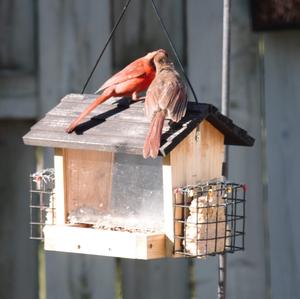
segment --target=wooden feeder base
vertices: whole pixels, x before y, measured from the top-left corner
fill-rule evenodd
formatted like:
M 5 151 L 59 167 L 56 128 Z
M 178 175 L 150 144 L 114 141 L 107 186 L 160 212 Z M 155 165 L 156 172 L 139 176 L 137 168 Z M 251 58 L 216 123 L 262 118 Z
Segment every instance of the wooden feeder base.
M 140 259 L 144 260 L 162 258 L 166 257 L 166 239 L 165 234 L 159 233 L 137 233 L 114 231 L 108 231 L 65 225 L 46 225 L 44 228 L 44 246 L 45 250 L 54 251 L 79 253 L 96 255 L 111 256 L 125 258 Z

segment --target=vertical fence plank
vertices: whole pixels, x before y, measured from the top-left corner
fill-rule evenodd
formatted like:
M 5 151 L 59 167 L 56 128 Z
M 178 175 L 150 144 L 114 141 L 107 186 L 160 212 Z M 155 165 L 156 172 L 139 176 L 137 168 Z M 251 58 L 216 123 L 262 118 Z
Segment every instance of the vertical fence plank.
M 269 270 L 266 263 L 267 250 L 266 243 L 266 234 L 268 227 L 268 221 L 265 215 L 266 208 L 264 203 L 262 179 L 262 168 L 263 162 L 261 136 L 261 70 L 259 55 L 258 39 L 258 35 L 251 31 L 250 14 L 250 9 L 248 1 L 240 1 L 234 0 L 232 3 L 232 44 L 231 67 L 231 116 L 235 121 L 249 132 L 256 139 L 254 147 L 249 148 L 235 147 L 231 147 L 229 161 L 229 178 L 238 182 L 246 183 L 248 187 L 246 210 L 246 228 L 245 251 L 228 256 L 228 290 L 227 294 L 229 298 L 266 298 L 269 290 L 268 282 L 267 278 Z
M 106 40 L 110 30 L 110 24 L 109 19 L 110 15 L 109 0 L 102 1 L 92 0 L 82 1 L 78 0 L 74 1 L 69 0 L 63 1 L 55 0 L 51 1 L 45 0 L 39 1 L 39 37 L 40 91 L 40 113 L 47 113 L 67 92 L 80 92 Z M 100 85 L 107 79 L 111 71 L 111 52 L 109 47 L 106 51 L 86 91 L 91 93 L 97 90 Z
M 230 115 L 237 124 L 249 131 L 256 139 L 255 148 L 232 147 L 230 151 L 229 164 L 229 178 L 241 182 L 246 182 L 249 186 L 247 209 L 246 248 L 245 252 L 228 255 L 228 268 L 227 291 L 228 298 L 266 298 L 266 287 L 265 249 L 262 193 L 261 176 L 260 117 L 260 72 L 258 54 L 258 44 L 257 37 L 251 32 L 249 20 L 249 12 L 248 1 L 232 1 L 231 78 L 231 97 Z M 222 3 L 218 1 L 203 2 L 199 1 L 189 1 L 188 8 L 188 67 L 190 76 L 201 101 L 212 103 L 220 107 L 221 83 L 222 23 Z M 214 298 L 217 293 L 217 263 L 213 257 L 204 262 L 200 261 L 195 264 L 196 280 L 196 298 Z M 209 27 L 209 34 L 206 32 Z
M 123 259 L 122 262 L 123 298 L 128 299 L 142 298 L 145 299 L 161 299 L 170 298 L 179 299 L 190 298 L 190 294 L 189 285 L 190 275 L 187 268 L 187 261 L 182 259 L 166 259 L 154 261 L 141 261 L 127 260 Z
M 187 5 L 187 39 L 188 70 L 189 76 L 200 101 L 210 103 L 220 107 L 221 83 L 222 35 L 222 2 L 214 0 L 207 2 L 195 0 L 190 0 Z
M 13 299 L 22 298 L 38 298 L 37 243 L 28 239 L 30 235 L 29 228 L 29 173 L 35 166 L 35 155 L 33 149 L 25 146 L 22 141 L 22 137 L 33 123 L 29 121 L 20 121 L 0 120 L 0 190 L 1 194 L 0 201 L 0 266 L 1 270 L 0 289 L 0 298 L 9 298 Z
M 54 299 L 58 298 L 71 299 L 76 299 L 87 298 L 91 299 L 106 298 L 115 298 L 115 292 L 114 288 L 115 284 L 115 278 L 112 272 L 112 269 L 114 265 L 114 258 L 110 258 L 98 256 L 83 255 L 62 253 L 48 252 L 46 256 L 47 289 L 47 299 Z
M 41 0 L 39 4 L 39 39 L 40 91 L 40 114 L 44 114 L 56 104 L 64 94 L 71 92 L 80 92 L 105 42 L 110 30 L 110 13 L 108 0 L 102 1 L 92 0 L 82 1 L 78 0 L 74 1 L 70 0 L 63 1 L 57 0 Z M 115 298 L 115 260 L 111 258 L 50 252 L 46 252 L 46 267 L 47 299 L 66 298 Z M 110 48 L 108 48 L 88 87 L 86 92 L 94 92 L 110 74 Z M 52 165 L 51 153 L 46 153 L 47 165 Z
M 122 288 L 124 298 L 153 298 L 157 299 L 162 298 L 189 298 L 189 273 L 188 262 L 185 260 L 173 260 L 141 261 L 129 260 L 121 259 L 120 264 L 123 285 Z M 165 48 L 172 55 L 170 47 L 154 13 L 150 1 L 142 0 L 132 2 L 122 24 L 118 30 L 114 39 L 114 66 L 118 69 L 123 67 L 132 60 L 139 56 L 145 55 L 146 52 L 159 48 Z M 158 7 L 170 34 L 182 59 L 184 58 L 185 45 L 184 44 L 184 24 L 185 20 L 184 9 L 184 1 L 163 0 L 165 1 L 156 1 Z M 113 6 L 115 19 L 119 15 L 120 11 L 123 6 L 124 1 L 114 1 Z
M 300 46 L 299 31 L 293 32 L 282 32 L 265 34 L 265 97 L 266 107 L 268 174 L 268 209 L 270 221 L 270 254 L 272 298 L 300 298 L 300 290 L 299 286 L 300 276 L 300 258 L 298 252 L 300 244 L 299 231 L 299 221 L 300 197 L 298 193 L 300 160 L 299 156 L 300 148 L 299 128 L 300 96 L 299 74 L 300 66 Z
M 151 1 L 147 0 L 141 0 L 137 1 L 132 1 L 123 19 L 121 24 L 117 30 L 113 40 L 114 46 L 114 55 L 113 59 L 115 68 L 122 68 L 131 61 L 148 52 L 161 48 L 167 49 L 171 55 L 172 53 L 169 44 L 163 32 L 152 8 Z M 184 24 L 185 19 L 184 10 L 184 0 L 156 0 L 156 4 L 172 39 L 180 56 L 183 57 L 185 52 L 184 37 L 185 39 Z M 113 9 L 114 23 L 121 12 L 125 1 L 114 0 L 112 5 Z
M 213 104 L 220 107 L 221 85 L 222 32 L 222 3 L 219 1 L 201 1 L 194 0 L 188 1 L 187 14 L 188 25 L 187 23 L 188 34 L 187 38 L 188 42 L 187 48 L 188 66 L 189 76 L 191 81 L 198 96 L 199 101 Z M 214 256 L 203 260 L 194 260 L 195 284 L 195 298 L 216 298 L 217 292 L 217 260 Z

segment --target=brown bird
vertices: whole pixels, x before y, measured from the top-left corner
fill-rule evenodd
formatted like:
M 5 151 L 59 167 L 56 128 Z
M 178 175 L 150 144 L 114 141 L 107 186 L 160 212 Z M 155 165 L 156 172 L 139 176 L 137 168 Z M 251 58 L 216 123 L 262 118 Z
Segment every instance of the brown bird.
M 146 90 L 151 83 L 155 76 L 155 68 L 153 62 L 154 56 L 158 53 L 166 53 L 166 51 L 160 48 L 159 50 L 151 52 L 144 56 L 134 61 L 122 70 L 109 79 L 98 89 L 96 93 L 101 92 L 102 90 L 102 94 L 91 103 L 69 126 L 66 130 L 66 132 L 71 133 L 85 116 L 86 116 L 99 105 L 114 96 L 132 96 L 132 100 L 138 100 L 138 93 Z
M 143 153 L 144 158 L 150 157 L 155 158 L 157 157 L 159 151 L 162 132 L 165 118 L 170 118 L 172 121 L 177 122 L 185 115 L 187 104 L 187 96 L 186 87 L 177 71 L 175 69 L 173 64 L 168 60 L 168 56 L 166 52 L 159 52 L 154 57 L 154 62 L 156 69 L 156 75 L 150 86 L 146 93 L 145 104 L 145 112 L 146 116 L 152 119 L 150 125 L 147 137 L 144 144 Z

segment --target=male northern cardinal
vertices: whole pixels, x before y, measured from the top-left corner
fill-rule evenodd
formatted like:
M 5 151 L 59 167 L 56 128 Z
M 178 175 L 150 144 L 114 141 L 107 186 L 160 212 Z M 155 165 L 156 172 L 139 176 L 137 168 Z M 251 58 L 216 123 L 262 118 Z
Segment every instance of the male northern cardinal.
M 185 115 L 187 104 L 187 96 L 186 87 L 175 69 L 173 64 L 168 59 L 167 52 L 159 52 L 154 57 L 154 62 L 156 69 L 156 75 L 150 86 L 146 93 L 145 106 L 145 115 L 152 118 L 150 125 L 149 131 L 144 144 L 143 153 L 144 158 L 151 156 L 153 159 L 157 157 L 160 146 L 161 136 L 165 118 L 169 117 L 172 121 L 177 122 Z
M 87 115 L 100 104 L 102 103 L 111 97 L 116 96 L 132 96 L 133 101 L 138 99 L 138 93 L 146 90 L 151 83 L 155 76 L 155 68 L 153 62 L 154 56 L 158 53 L 166 53 L 166 51 L 160 48 L 159 50 L 151 52 L 144 56 L 134 61 L 119 72 L 109 79 L 98 89 L 96 93 L 102 91 L 102 94 L 91 103 L 70 125 L 66 130 L 66 132 L 71 133 L 85 116 Z

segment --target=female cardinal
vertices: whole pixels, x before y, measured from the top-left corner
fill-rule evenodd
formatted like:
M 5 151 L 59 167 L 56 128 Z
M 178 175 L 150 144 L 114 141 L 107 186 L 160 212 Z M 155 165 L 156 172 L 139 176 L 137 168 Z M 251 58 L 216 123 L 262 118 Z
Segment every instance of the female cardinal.
M 153 159 L 157 157 L 160 146 L 160 142 L 164 121 L 166 117 L 170 118 L 172 121 L 177 122 L 185 115 L 187 104 L 187 97 L 186 88 L 179 75 L 175 69 L 173 64 L 168 59 L 167 52 L 159 52 L 154 57 L 154 62 L 156 69 L 156 75 L 150 86 L 146 93 L 145 106 L 145 115 L 152 118 L 150 125 L 149 131 L 144 144 L 143 153 L 144 158 L 151 156 Z
M 153 63 L 153 59 L 156 54 L 161 53 L 166 53 L 166 51 L 160 48 L 159 50 L 151 52 L 144 56 L 134 61 L 122 70 L 106 81 L 97 91 L 97 93 L 102 91 L 102 94 L 91 103 L 69 126 L 66 130 L 66 132 L 71 133 L 85 116 L 87 115 L 100 104 L 102 103 L 111 97 L 116 96 L 132 96 L 133 101 L 138 99 L 138 93 L 146 90 L 151 83 L 155 76 L 155 68 Z

